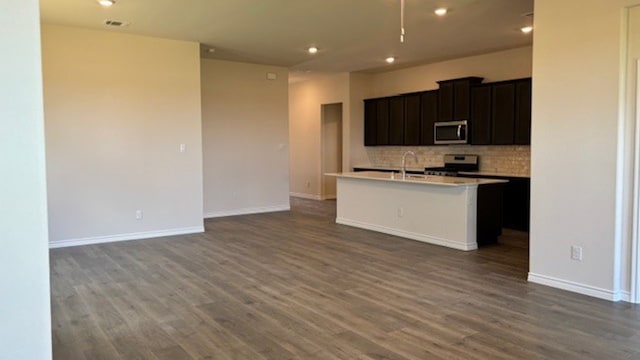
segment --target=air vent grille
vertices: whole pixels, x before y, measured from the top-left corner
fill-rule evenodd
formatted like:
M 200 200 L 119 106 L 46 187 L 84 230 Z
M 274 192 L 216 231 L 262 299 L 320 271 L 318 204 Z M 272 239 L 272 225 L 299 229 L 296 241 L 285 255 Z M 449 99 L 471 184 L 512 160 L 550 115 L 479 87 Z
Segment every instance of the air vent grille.
M 122 27 L 127 25 L 127 23 L 117 20 L 106 20 L 105 19 L 104 24 L 108 26 L 118 27 Z

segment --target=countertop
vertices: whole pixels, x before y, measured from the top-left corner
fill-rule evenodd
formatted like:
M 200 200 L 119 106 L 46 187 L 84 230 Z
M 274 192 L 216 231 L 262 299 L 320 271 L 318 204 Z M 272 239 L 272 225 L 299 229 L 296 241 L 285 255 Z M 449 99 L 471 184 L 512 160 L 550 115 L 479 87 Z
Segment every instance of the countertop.
M 341 178 L 349 178 L 375 180 L 380 181 L 409 183 L 427 185 L 462 187 L 477 186 L 487 184 L 507 183 L 508 180 L 476 178 L 452 177 L 440 176 L 422 175 L 408 174 L 403 180 L 401 175 L 387 172 L 369 171 L 361 171 L 359 172 L 331 173 L 324 174 L 328 176 L 335 176 Z
M 465 175 L 472 175 L 492 177 L 505 177 L 524 178 L 526 179 L 531 177 L 526 174 L 506 173 L 502 172 L 480 171 L 472 171 L 470 172 L 460 172 L 460 174 Z M 383 166 L 373 166 L 363 165 L 361 166 L 355 166 L 352 168 L 368 169 L 372 170 L 389 171 L 401 172 L 401 167 Z M 407 167 L 407 171 L 415 172 L 424 173 L 424 167 Z

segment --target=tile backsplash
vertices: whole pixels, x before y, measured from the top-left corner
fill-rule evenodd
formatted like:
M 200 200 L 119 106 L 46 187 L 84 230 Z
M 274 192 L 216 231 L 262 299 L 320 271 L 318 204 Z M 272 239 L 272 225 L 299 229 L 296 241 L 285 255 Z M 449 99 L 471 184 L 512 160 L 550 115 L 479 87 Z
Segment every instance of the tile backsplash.
M 415 163 L 413 158 L 407 158 L 407 168 L 416 168 L 442 166 L 444 154 L 472 154 L 479 155 L 481 172 L 521 175 L 530 176 L 530 146 L 519 145 L 515 146 L 489 146 L 449 145 L 447 146 L 388 146 L 366 147 L 366 151 L 371 164 L 355 164 L 359 166 L 367 165 L 381 167 L 400 167 L 402 154 L 408 150 L 414 151 L 418 157 L 419 163 Z

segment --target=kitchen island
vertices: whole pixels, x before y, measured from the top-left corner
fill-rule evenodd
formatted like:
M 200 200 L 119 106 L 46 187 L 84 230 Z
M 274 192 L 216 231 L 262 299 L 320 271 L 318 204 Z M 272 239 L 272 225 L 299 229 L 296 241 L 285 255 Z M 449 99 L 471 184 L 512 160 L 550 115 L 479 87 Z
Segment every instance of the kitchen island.
M 508 182 L 504 180 L 415 175 L 409 174 L 405 177 L 394 173 L 369 171 L 331 174 L 337 177 L 337 223 L 371 230 L 466 251 L 476 249 L 479 245 L 495 242 L 501 233 L 502 209 L 502 184 Z

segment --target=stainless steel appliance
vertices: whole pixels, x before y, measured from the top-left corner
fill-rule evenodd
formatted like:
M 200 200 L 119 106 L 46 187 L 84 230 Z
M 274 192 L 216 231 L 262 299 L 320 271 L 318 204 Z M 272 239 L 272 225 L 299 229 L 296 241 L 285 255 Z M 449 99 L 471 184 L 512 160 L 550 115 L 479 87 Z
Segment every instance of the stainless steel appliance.
M 466 119 L 462 121 L 438 122 L 434 123 L 434 144 L 464 144 L 468 143 L 468 124 Z
M 469 172 L 478 171 L 479 167 L 479 155 L 461 155 L 449 154 L 444 156 L 444 167 L 426 167 L 424 171 L 426 175 L 447 176 L 457 176 L 459 172 Z

